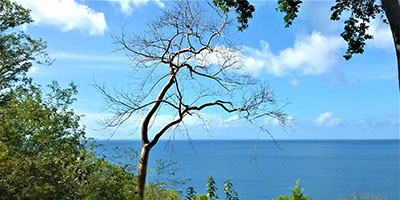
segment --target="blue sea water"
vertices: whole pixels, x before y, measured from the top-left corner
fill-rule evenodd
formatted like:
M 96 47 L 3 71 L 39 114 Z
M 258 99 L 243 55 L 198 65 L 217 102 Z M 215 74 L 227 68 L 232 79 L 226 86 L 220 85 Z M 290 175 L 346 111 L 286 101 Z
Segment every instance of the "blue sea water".
M 304 188 L 304 193 L 316 200 L 326 200 L 347 197 L 355 194 L 362 195 L 372 195 L 383 196 L 391 200 L 400 200 L 399 149 L 399 140 L 296 140 L 292 141 L 286 140 L 274 142 L 270 141 L 238 140 L 195 140 L 190 142 L 186 140 L 177 140 L 173 141 L 161 141 L 151 150 L 149 168 L 156 167 L 155 161 L 160 159 L 177 161 L 176 168 L 180 168 L 176 176 L 192 180 L 185 184 L 177 187 L 185 192 L 187 186 L 193 186 L 198 193 L 205 193 L 206 183 L 206 178 L 211 175 L 215 178 L 220 197 L 223 197 L 223 182 L 230 178 L 241 200 L 264 200 L 279 196 L 279 194 L 290 194 L 290 188 L 294 186 L 297 180 L 300 180 L 300 186 Z M 109 158 L 115 156 L 117 146 L 120 152 L 127 148 L 133 148 L 140 149 L 140 141 L 130 140 L 97 141 L 103 146 L 96 149 Z M 152 180 L 155 176 L 150 173 L 148 180 Z

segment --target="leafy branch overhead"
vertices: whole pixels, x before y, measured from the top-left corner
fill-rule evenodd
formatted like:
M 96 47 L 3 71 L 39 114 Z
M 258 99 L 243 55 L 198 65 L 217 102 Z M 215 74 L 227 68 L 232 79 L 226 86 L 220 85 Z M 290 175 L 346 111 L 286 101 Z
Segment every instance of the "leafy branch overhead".
M 331 20 L 337 21 L 341 19 L 343 12 L 349 12 L 349 17 L 344 22 L 344 30 L 341 34 L 342 38 L 347 42 L 348 46 L 344 58 L 347 60 L 351 58 L 353 54 L 360 54 L 364 52 L 365 41 L 374 37 L 366 32 L 369 27 L 369 23 L 378 16 L 382 18 L 384 22 L 388 22 L 384 18 L 382 6 L 375 0 L 336 0 L 336 4 L 331 9 L 333 12 L 331 16 Z M 241 32 L 248 27 L 248 20 L 252 18 L 252 14 L 255 10 L 253 5 L 252 5 L 246 0 L 237 1 L 231 0 L 213 0 L 215 5 L 225 12 L 229 12 L 231 7 L 237 14 L 238 23 L 240 24 L 239 29 Z M 276 10 L 285 14 L 283 18 L 284 20 L 284 25 L 286 28 L 290 26 L 298 15 L 299 9 L 302 2 L 301 0 L 277 0 L 278 5 Z
M 358 1 L 348 0 L 336 0 L 336 3 L 331 9 L 333 12 L 331 16 L 331 20 L 337 21 L 341 19 L 343 12 L 350 12 L 349 18 L 344 21 L 344 30 L 341 34 L 342 38 L 348 43 L 348 47 L 344 56 L 345 60 L 349 60 L 353 54 L 360 54 L 364 52 L 365 41 L 373 38 L 373 36 L 367 33 L 371 20 L 375 19 L 377 15 L 381 15 L 380 16 L 386 24 L 388 22 L 384 19 L 383 12 L 384 12 L 381 6 L 377 4 L 375 0 L 362 0 Z
M 40 39 L 34 39 L 22 31 L 14 30 L 19 26 L 28 24 L 32 22 L 29 14 L 29 10 L 24 8 L 16 3 L 7 0 L 1 2 L 0 7 L 0 82 L 0 102 L 3 100 L 4 90 L 9 88 L 19 81 L 22 80 L 27 80 L 26 73 L 32 66 L 34 62 L 42 64 L 50 64 L 51 60 L 45 50 L 46 48 L 46 43 Z
M 278 11 L 286 14 L 284 17 L 284 23 L 286 28 L 287 28 L 291 25 L 292 25 L 293 20 L 297 17 L 298 10 L 299 12 L 300 4 L 303 2 L 300 0 L 278 0 L 278 7 L 275 9 Z
M 240 25 L 239 25 L 237 30 L 242 31 L 249 27 L 248 26 L 248 20 L 252 18 L 252 14 L 255 10 L 254 6 L 251 4 L 246 0 L 213 0 L 214 5 L 221 9 L 224 13 L 226 13 L 230 12 L 231 7 L 238 14 L 237 19 L 237 20 Z
M 379 16 L 384 23 L 389 23 L 391 31 L 397 58 L 398 73 L 399 89 L 400 87 L 400 0 L 336 0 L 335 5 L 331 7 L 332 14 L 330 19 L 334 21 L 339 21 L 343 16 L 348 18 L 344 20 L 344 31 L 340 34 L 347 44 L 347 50 L 343 56 L 347 61 L 355 54 L 363 54 L 367 39 L 373 39 L 373 35 L 367 33 L 371 22 Z M 241 25 L 239 28 L 240 31 L 248 27 L 248 19 L 252 17 L 253 10 L 245 9 L 250 7 L 255 8 L 246 0 L 239 1 L 227 0 L 215 0 L 214 4 L 225 12 L 228 12 L 230 7 L 236 9 L 238 21 Z M 285 27 L 289 27 L 297 16 L 302 0 L 278 0 L 278 7 L 275 9 L 280 12 L 285 13 L 284 20 Z M 241 11 L 240 7 L 241 7 L 249 12 L 244 12 Z

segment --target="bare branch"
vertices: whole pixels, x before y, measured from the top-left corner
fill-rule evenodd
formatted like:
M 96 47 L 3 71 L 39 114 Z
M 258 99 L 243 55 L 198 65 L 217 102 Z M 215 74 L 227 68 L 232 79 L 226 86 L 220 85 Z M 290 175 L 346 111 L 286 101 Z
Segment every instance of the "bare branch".
M 286 126 L 289 121 L 287 116 L 282 110 L 284 106 L 279 106 L 274 97 L 271 89 L 247 74 L 245 64 L 241 52 L 230 40 L 230 36 L 225 33 L 229 29 L 230 21 L 226 13 L 221 13 L 215 8 L 212 13 L 204 11 L 199 2 L 177 1 L 174 8 L 163 10 L 161 16 L 153 22 L 148 24 L 148 29 L 143 35 L 126 35 L 124 28 L 120 36 L 114 37 L 114 41 L 132 62 L 137 72 L 134 77 L 138 87 L 125 92 L 114 90 L 113 95 L 106 91 L 105 87 L 95 86 L 104 96 L 108 103 L 107 108 L 111 110 L 114 115 L 108 120 L 107 126 L 117 128 L 132 117 L 141 118 L 141 131 L 142 147 L 136 186 L 140 200 L 144 198 L 148 158 L 150 150 L 154 147 L 164 134 L 170 130 L 178 130 L 182 123 L 187 133 L 188 131 L 183 120 L 188 116 L 197 117 L 207 129 L 209 124 L 202 115 L 206 113 L 206 108 L 217 107 L 228 113 L 238 113 L 239 117 L 258 127 L 261 132 L 265 132 L 273 137 L 263 124 L 266 117 L 276 119 Z M 174 117 L 170 120 L 160 120 L 156 117 L 167 114 Z M 160 128 L 153 138 L 149 138 L 149 132 L 156 128 Z
M 225 34 L 231 24 L 227 14 L 218 12 L 218 9 L 212 9 L 213 13 L 204 11 L 199 2 L 177 1 L 174 8 L 163 10 L 161 16 L 153 22 L 148 24 L 149 30 L 142 35 L 126 35 L 124 29 L 119 37 L 113 37 L 115 41 L 132 61 L 137 70 L 146 70 L 148 77 L 140 73 L 135 77 L 135 81 L 140 81 L 139 88 L 128 93 L 116 92 L 112 96 L 105 91 L 104 87 L 97 87 L 110 103 L 109 108 L 113 110 L 115 115 L 110 121 L 110 126 L 119 125 L 138 112 L 145 113 L 141 125 L 141 136 L 143 144 L 150 149 L 154 146 L 163 135 L 174 126 L 178 127 L 187 116 L 199 117 L 200 121 L 206 122 L 201 115 L 208 108 L 217 107 L 228 113 L 238 113 L 241 119 L 245 119 L 256 126 L 261 131 L 270 134 L 263 124 L 264 118 L 274 118 L 281 122 L 284 126 L 289 125 L 288 117 L 283 111 L 284 106 L 279 106 L 270 88 L 260 83 L 253 77 L 246 73 L 246 69 L 243 57 L 239 48 L 230 41 L 230 37 Z M 150 123 L 155 121 L 158 114 L 171 114 L 175 117 L 170 121 L 165 121 L 153 138 L 149 138 L 149 129 L 153 128 Z

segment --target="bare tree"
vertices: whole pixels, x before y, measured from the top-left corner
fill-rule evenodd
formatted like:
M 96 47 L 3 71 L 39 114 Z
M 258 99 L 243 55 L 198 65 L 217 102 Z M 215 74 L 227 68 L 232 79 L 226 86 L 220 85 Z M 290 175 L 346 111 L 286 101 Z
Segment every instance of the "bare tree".
M 131 60 L 136 70 L 135 79 L 137 87 L 128 92 L 117 91 L 109 93 L 104 86 L 98 88 L 105 96 L 114 115 L 108 122 L 106 126 L 116 128 L 129 119 L 142 116 L 142 121 L 140 125 L 142 145 L 138 169 L 136 190 L 140 199 L 144 199 L 144 193 L 149 155 L 150 151 L 166 132 L 177 127 L 185 127 L 184 119 L 188 116 L 198 117 L 203 122 L 202 111 L 213 107 L 218 108 L 228 113 L 237 113 L 240 117 L 255 125 L 263 131 L 269 133 L 262 124 L 266 117 L 271 117 L 279 120 L 283 125 L 287 125 L 288 121 L 287 115 L 282 112 L 283 106 L 278 106 L 270 88 L 256 80 L 246 72 L 246 67 L 241 53 L 230 41 L 226 34 L 231 23 L 226 14 L 221 13 L 210 5 L 211 11 L 206 12 L 199 3 L 184 1 L 177 1 L 171 9 L 162 11 L 162 15 L 153 22 L 148 24 L 148 31 L 141 35 L 127 35 L 123 32 L 120 36 L 115 37 L 115 41 Z M 164 125 L 158 130 L 154 131 L 152 124 L 162 114 L 173 116 L 169 121 L 164 119 L 156 122 Z

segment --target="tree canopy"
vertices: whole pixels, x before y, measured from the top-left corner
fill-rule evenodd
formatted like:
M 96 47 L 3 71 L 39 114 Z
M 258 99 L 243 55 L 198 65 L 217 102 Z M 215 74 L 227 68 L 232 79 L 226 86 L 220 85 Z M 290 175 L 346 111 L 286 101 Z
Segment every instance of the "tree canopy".
M 78 173 L 79 165 L 73 163 L 80 162 L 81 153 L 84 147 L 81 141 L 84 134 L 83 129 L 79 125 L 79 116 L 75 115 L 72 110 L 68 110 L 68 105 L 73 102 L 72 96 L 76 91 L 74 86 L 66 90 L 60 89 L 55 83 L 51 85 L 53 92 L 48 94 L 48 98 L 44 98 L 42 92 L 38 87 L 31 85 L 24 88 L 18 88 L 11 91 L 8 95 L 9 99 L 5 105 L 0 107 L 0 169 L 1 173 L 0 186 L 0 198 L 9 197 L 20 199 L 28 198 L 33 199 L 46 198 L 75 197 L 79 186 L 79 182 L 83 177 Z
M 59 86 L 57 82 L 53 82 L 46 87 L 35 84 L 26 74 L 35 62 L 50 64 L 46 51 L 46 44 L 40 39 L 34 40 L 22 30 L 19 26 L 32 22 L 28 10 L 15 3 L 8 0 L 1 0 L 0 6 L 0 117 L 0 199 L 137 199 L 132 187 L 136 181 L 135 173 L 113 164 L 93 153 L 87 143 L 84 127 L 80 123 L 81 116 L 76 114 L 70 106 L 76 100 L 77 86 L 73 84 L 64 89 Z M 148 190 L 148 199 L 178 199 L 179 195 L 174 191 L 167 190 L 159 185 L 149 185 Z
M 20 30 L 22 25 L 30 24 L 32 21 L 29 10 L 24 8 L 16 3 L 9 0 L 4 0 L 0 2 L 0 104 L 4 96 L 7 88 L 14 86 L 16 82 L 27 79 L 26 73 L 32 66 L 34 62 L 45 64 L 50 64 L 51 60 L 45 50 L 46 48 L 46 43 L 41 39 L 34 39 L 24 32 Z

